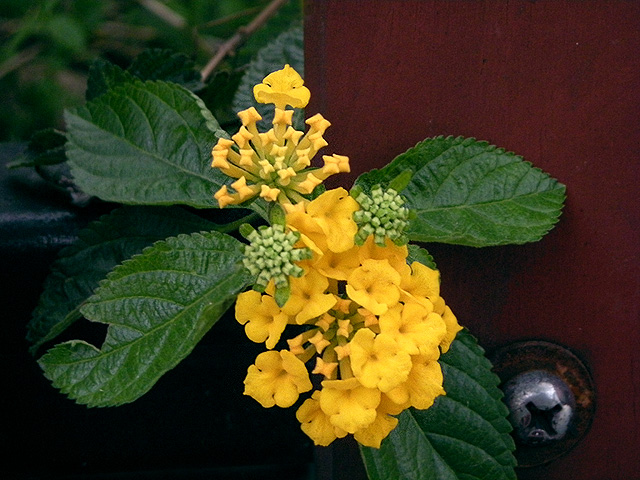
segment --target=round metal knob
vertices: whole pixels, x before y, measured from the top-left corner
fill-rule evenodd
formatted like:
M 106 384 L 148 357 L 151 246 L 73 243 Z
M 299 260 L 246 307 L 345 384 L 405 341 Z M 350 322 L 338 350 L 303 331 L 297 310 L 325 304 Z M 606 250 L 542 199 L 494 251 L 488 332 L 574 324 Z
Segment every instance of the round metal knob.
M 535 467 L 543 465 L 567 453 L 587 434 L 595 413 L 596 400 L 595 386 L 585 365 L 571 352 L 562 346 L 542 341 L 525 341 L 510 344 L 494 351 L 490 356 L 495 371 L 501 380 L 506 403 L 510 411 L 510 419 L 514 427 L 513 435 L 516 442 L 515 454 L 519 467 Z
M 540 445 L 561 439 L 566 435 L 573 417 L 575 406 L 575 398 L 569 386 L 557 376 L 543 370 L 535 370 L 520 374 L 510 380 L 504 387 L 505 401 L 510 411 L 510 420 L 513 426 L 516 438 L 526 445 Z

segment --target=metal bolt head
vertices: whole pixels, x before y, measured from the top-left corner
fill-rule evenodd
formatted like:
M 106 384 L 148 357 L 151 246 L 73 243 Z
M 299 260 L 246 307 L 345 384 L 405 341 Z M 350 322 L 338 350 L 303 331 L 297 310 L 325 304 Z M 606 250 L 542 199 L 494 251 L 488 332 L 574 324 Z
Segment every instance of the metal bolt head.
M 541 422 L 548 427 L 537 429 L 529 427 L 529 431 L 521 435 L 520 427 L 514 429 L 513 435 L 517 445 L 515 452 L 519 468 L 533 468 L 546 464 L 567 453 L 584 438 L 588 431 L 596 412 L 596 398 L 595 385 L 587 368 L 578 357 L 565 347 L 545 341 L 534 340 L 511 343 L 493 351 L 490 356 L 495 371 L 502 381 L 502 388 L 505 393 L 507 384 L 515 385 L 515 378 L 526 373 L 537 371 L 558 379 L 567 386 L 573 397 L 574 406 L 571 412 L 571 418 L 567 420 L 563 413 L 569 409 L 553 411 L 544 409 L 550 404 L 537 398 L 530 405 L 531 410 L 527 409 L 534 416 L 530 421 Z M 559 400 L 571 406 L 571 394 L 568 399 L 556 392 Z M 511 420 L 516 425 L 525 421 L 517 419 L 516 415 L 511 414 Z M 559 436 L 565 422 L 568 426 L 563 437 Z M 531 441 L 530 433 L 544 440 Z M 558 391 L 564 390 L 558 386 Z M 509 397 L 515 396 L 510 392 Z
M 517 375 L 504 386 L 505 401 L 510 411 L 510 420 L 513 426 L 516 438 L 522 443 L 528 445 L 542 445 L 562 439 L 566 434 L 570 426 L 575 407 L 575 398 L 569 386 L 557 376 L 542 370 L 534 370 Z

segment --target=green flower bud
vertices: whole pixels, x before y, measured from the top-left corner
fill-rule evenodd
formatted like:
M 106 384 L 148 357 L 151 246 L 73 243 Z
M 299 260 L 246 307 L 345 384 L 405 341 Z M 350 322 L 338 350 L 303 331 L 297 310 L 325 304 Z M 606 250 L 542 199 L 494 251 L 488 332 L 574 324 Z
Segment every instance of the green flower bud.
M 368 195 L 361 191 L 357 196 L 356 200 L 362 209 L 354 213 L 353 218 L 359 228 L 355 238 L 355 244 L 362 245 L 370 235 L 374 236 L 375 243 L 380 246 L 386 246 L 386 237 L 400 245 L 406 244 L 404 232 L 407 228 L 410 210 L 404 205 L 405 199 L 392 188 L 384 190 L 377 184 Z
M 245 247 L 243 262 L 245 267 L 254 278 L 254 290 L 263 291 L 270 281 L 274 282 L 280 301 L 285 301 L 289 294 L 289 276 L 299 277 L 305 273 L 303 269 L 293 262 L 311 258 L 312 252 L 307 248 L 294 248 L 301 235 L 296 232 L 285 232 L 285 226 L 278 224 L 271 226 L 261 226 L 258 230 L 248 231 L 246 237 L 251 243 Z

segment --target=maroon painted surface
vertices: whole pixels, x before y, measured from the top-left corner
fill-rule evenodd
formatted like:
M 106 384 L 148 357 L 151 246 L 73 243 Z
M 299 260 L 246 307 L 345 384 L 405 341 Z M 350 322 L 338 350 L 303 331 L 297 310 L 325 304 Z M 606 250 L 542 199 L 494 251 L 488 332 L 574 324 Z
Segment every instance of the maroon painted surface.
M 347 187 L 360 172 L 380 166 L 427 136 L 444 135 L 474 136 L 518 153 L 568 186 L 568 201 L 559 226 L 537 244 L 484 249 L 428 245 L 442 272 L 443 297 L 488 350 L 519 340 L 541 339 L 567 346 L 589 366 L 597 387 L 598 409 L 590 432 L 572 452 L 544 467 L 519 472 L 519 478 L 603 480 L 640 478 L 640 362 L 638 252 L 640 157 L 640 2 L 622 1 L 377 1 L 333 0 L 306 2 L 306 82 L 313 93 L 309 113 L 320 111 L 333 123 L 326 136 L 328 153 L 349 155 L 355 175 L 341 182 Z

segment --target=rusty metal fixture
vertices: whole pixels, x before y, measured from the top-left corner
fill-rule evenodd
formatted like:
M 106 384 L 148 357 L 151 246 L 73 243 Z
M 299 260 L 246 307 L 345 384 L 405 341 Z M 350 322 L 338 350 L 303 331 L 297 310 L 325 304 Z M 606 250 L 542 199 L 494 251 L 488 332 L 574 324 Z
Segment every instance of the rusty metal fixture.
M 570 451 L 587 434 L 595 412 L 595 387 L 588 370 L 578 357 L 564 347 L 544 341 L 526 341 L 511 344 L 494 352 L 490 356 L 495 372 L 501 379 L 501 386 L 505 394 L 505 402 L 510 410 L 510 420 L 514 428 L 513 436 L 516 442 L 515 456 L 520 467 L 534 467 L 548 463 Z

